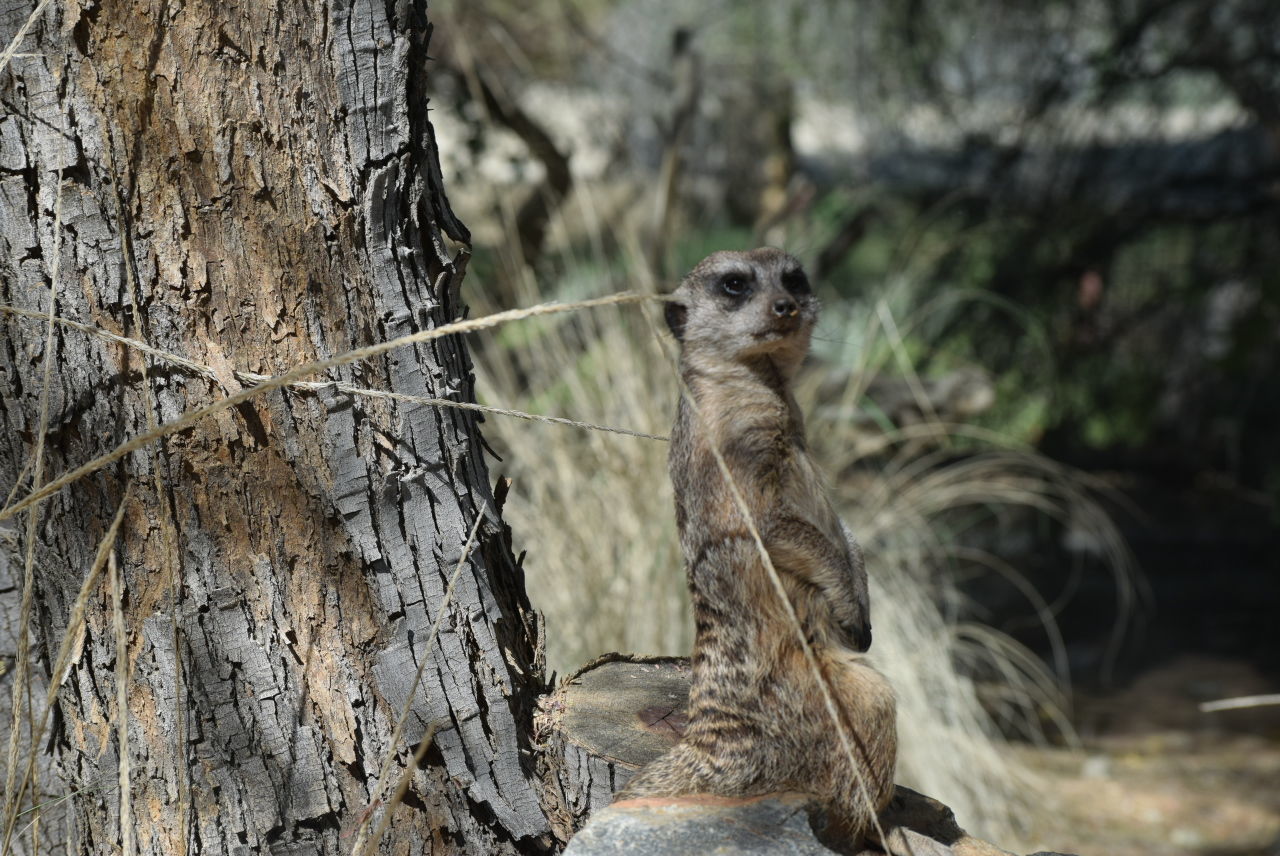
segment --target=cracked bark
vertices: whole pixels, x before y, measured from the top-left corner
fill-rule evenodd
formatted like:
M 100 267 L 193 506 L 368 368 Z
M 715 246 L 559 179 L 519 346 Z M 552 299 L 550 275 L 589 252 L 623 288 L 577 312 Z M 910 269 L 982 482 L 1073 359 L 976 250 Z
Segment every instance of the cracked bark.
M 550 842 L 529 736 L 534 698 L 544 688 L 537 627 L 491 491 L 474 414 L 382 399 L 355 398 L 332 393 L 275 392 L 201 422 L 63 490 L 40 507 L 33 643 L 46 671 L 93 553 L 128 480 L 135 491 L 118 545 L 124 579 L 133 814 L 138 853 L 339 853 L 350 849 L 348 833 L 375 801 L 377 770 L 420 658 L 430 658 L 398 760 L 403 765 L 430 724 L 440 729 L 380 852 L 534 853 Z M 210 365 L 232 386 L 231 367 L 266 373 L 459 318 L 466 234 L 443 193 L 424 91 L 429 33 L 424 3 L 204 4 L 89 1 L 49 4 L 0 78 L 0 301 L 42 311 L 48 307 L 50 263 L 61 241 L 57 312 Z M 45 356 L 43 325 L 0 315 L 0 487 L 7 493 L 35 446 L 42 361 L 56 359 L 46 456 L 50 476 L 68 470 L 147 429 L 147 398 L 161 423 L 219 398 L 227 389 L 175 367 L 148 361 L 109 342 L 62 329 Z M 61 781 L 41 783 L 44 793 L 86 790 L 71 801 L 69 853 L 116 853 L 119 839 L 113 664 L 116 660 L 105 582 L 92 602 L 82 651 L 61 689 L 52 750 Z M 329 379 L 419 396 L 473 398 L 471 365 L 464 343 L 452 337 L 330 372 Z M 476 514 L 486 518 L 431 651 L 421 649 Z M 0 8 L 0 44 L 7 44 L 36 6 L 30 2 Z M 184 770 L 190 787 L 190 808 L 179 812 Z M 60 193 L 63 234 L 55 237 L 53 213 Z M 176 598 L 167 575 L 174 562 L 182 584 Z

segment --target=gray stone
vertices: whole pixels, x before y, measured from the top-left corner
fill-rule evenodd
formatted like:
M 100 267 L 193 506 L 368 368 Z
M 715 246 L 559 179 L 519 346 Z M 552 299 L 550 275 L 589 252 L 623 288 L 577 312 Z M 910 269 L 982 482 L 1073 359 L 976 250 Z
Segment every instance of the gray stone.
M 904 827 L 897 827 L 888 832 L 883 847 L 891 856 L 953 856 L 954 852 L 951 847 L 918 832 Z
M 754 854 L 776 856 L 833 856 L 833 852 L 819 843 L 810 827 L 806 798 L 789 795 L 772 795 L 752 800 L 731 800 L 712 797 L 695 797 L 665 800 L 646 799 L 626 801 L 598 812 L 568 845 L 563 856 L 750 856 Z

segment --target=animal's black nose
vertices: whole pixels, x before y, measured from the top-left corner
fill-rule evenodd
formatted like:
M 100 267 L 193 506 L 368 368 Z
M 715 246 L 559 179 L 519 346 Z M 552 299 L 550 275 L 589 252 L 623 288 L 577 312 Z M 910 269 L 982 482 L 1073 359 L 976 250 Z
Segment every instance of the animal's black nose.
M 776 316 L 781 317 L 794 316 L 798 311 L 798 307 L 795 301 L 789 298 L 779 298 L 773 302 L 773 310 Z

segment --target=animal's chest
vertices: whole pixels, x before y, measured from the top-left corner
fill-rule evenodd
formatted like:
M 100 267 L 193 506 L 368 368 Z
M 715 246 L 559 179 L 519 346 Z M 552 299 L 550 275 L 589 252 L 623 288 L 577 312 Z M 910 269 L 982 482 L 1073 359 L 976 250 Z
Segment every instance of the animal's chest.
M 793 460 L 793 466 L 782 476 L 783 482 L 779 497 L 781 503 L 786 505 L 791 513 L 808 522 L 823 533 L 827 538 L 836 543 L 841 543 L 844 539 L 841 523 L 832 506 L 822 477 L 805 451 L 798 451 Z
M 801 453 L 755 477 L 734 477 L 732 469 L 728 480 L 718 468 L 690 479 L 697 487 L 690 491 L 696 498 L 690 503 L 681 502 L 677 516 L 681 526 L 682 544 L 689 559 L 722 552 L 719 546 L 729 540 L 737 541 L 744 551 L 737 559 L 753 564 L 756 548 L 753 531 L 764 540 L 767 550 L 775 533 L 805 531 L 795 529 L 797 523 L 806 524 L 824 540 L 840 549 L 845 543 L 843 528 L 828 499 L 822 480 L 805 455 Z

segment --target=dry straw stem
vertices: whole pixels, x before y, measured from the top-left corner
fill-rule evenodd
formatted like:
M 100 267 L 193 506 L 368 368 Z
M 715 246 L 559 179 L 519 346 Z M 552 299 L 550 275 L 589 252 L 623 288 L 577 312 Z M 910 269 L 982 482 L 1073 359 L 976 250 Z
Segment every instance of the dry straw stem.
M 775 593 L 784 607 L 788 620 L 804 654 L 806 664 L 815 679 L 843 751 L 849 759 L 859 790 L 880 840 L 887 840 L 877 817 L 877 809 L 869 793 L 854 746 L 856 735 L 850 736 L 841 718 L 828 682 L 820 667 L 791 601 L 767 550 L 748 506 L 716 443 L 713 438 L 709 445 L 756 546 Z M 691 393 L 681 378 L 682 389 L 696 415 L 698 412 Z M 907 851 L 914 856 L 911 844 L 906 841 Z
M 0 74 L 6 68 L 31 27 L 52 0 L 41 0 L 20 28 L 5 50 L 0 56 Z
M 924 425 L 937 426 L 940 420 L 923 386 L 907 352 L 906 346 L 886 301 L 882 299 L 876 304 L 876 313 L 889 340 L 892 352 L 902 374 L 917 404 L 926 417 Z M 945 446 L 949 442 L 945 433 L 939 431 L 936 436 Z
M 880 841 L 886 841 L 885 832 L 879 821 L 877 810 L 862 772 L 862 765 L 854 748 L 858 736 L 850 734 L 841 718 L 829 683 L 821 668 L 779 574 L 765 546 L 751 511 L 713 436 L 708 435 L 708 444 L 755 545 L 773 589 L 783 607 L 789 623 L 803 653 L 806 664 L 817 684 L 826 710 L 843 752 L 847 756 L 859 790 Z M 677 377 L 682 394 L 697 418 L 701 418 L 696 400 L 680 372 L 678 360 L 669 347 L 664 347 L 664 353 Z M 911 843 L 907 841 L 908 856 L 915 856 Z M 654 335 L 662 335 L 654 328 Z
M 383 398 L 427 405 L 452 408 L 513 417 L 525 420 L 633 437 L 663 442 L 668 442 L 668 437 L 620 427 L 597 424 L 588 422 L 483 405 L 477 403 L 408 395 L 357 387 L 342 383 L 333 384 L 313 383 L 305 385 L 314 388 L 331 387 L 345 393 L 367 397 Z
M 1198 706 L 1202 712 L 1210 712 L 1266 706 L 1280 705 L 1280 694 L 1265 694 L 1228 698 L 1202 703 Z
M 470 531 L 456 566 L 452 573 L 426 641 L 419 653 L 420 662 L 388 744 L 388 749 L 380 766 L 376 789 L 374 790 L 375 800 L 380 799 L 411 712 L 413 702 L 427 664 L 432 661 L 430 654 L 438 636 L 442 621 L 452 599 L 456 583 L 474 545 L 478 531 L 485 514 L 480 510 Z M 394 793 L 383 809 L 383 815 L 373 836 L 366 840 L 367 816 L 361 821 L 358 834 L 351 852 L 357 856 L 363 856 L 381 840 L 386 830 L 395 807 L 402 801 L 414 773 L 433 739 L 438 724 L 432 723 L 421 739 L 412 759 L 398 779 Z
M 30 660 L 27 638 L 34 604 L 34 557 L 39 507 L 31 507 L 27 518 L 22 599 L 20 609 L 9 740 L 6 759 L 5 800 L 8 807 L 20 802 L 20 793 L 15 791 L 18 757 L 18 740 L 24 706 L 29 724 L 31 720 L 29 676 Z M 43 478 L 45 442 L 49 420 L 49 395 L 52 373 L 58 277 L 61 251 L 62 199 L 61 188 L 62 174 L 59 170 L 54 185 L 55 200 L 52 236 L 54 248 L 50 268 L 50 289 L 42 372 L 42 384 L 39 402 L 39 419 L 32 467 L 33 489 L 38 489 Z M 12 824 L 6 824 L 5 846 L 7 851 Z M 15 46 L 16 42 L 6 52 L 5 63 Z M 35 18 L 35 12 L 24 28 Z M 29 776 L 34 779 L 34 767 Z
M 115 675 L 117 712 L 116 720 L 119 750 L 119 828 L 122 854 L 133 854 L 133 826 L 131 817 L 130 766 L 128 723 L 128 702 L 127 687 L 129 667 L 127 640 L 122 604 L 123 593 L 118 565 L 115 551 L 111 549 L 108 560 L 112 607 L 113 629 L 116 650 Z
M 58 690 L 65 679 L 74 654 L 79 649 L 85 627 L 88 603 L 115 544 L 131 494 L 131 485 L 126 485 L 123 495 L 113 518 L 97 548 L 95 557 L 69 613 L 67 627 L 63 634 L 50 676 L 42 715 L 31 736 L 31 749 L 22 781 L 18 789 L 19 796 L 33 779 L 36 749 L 42 742 L 51 717 Z M 3 853 L 8 854 L 15 823 L 22 812 L 17 811 L 21 800 L 9 800 L 5 806 L 6 826 Z
M 179 616 L 181 595 L 180 568 L 178 557 L 176 524 L 168 515 L 160 514 L 159 519 L 163 550 L 162 562 L 170 593 L 170 633 L 174 654 L 174 710 L 176 751 L 184 757 L 175 767 L 177 802 L 176 814 L 182 826 L 177 835 L 178 849 L 174 856 L 187 856 L 187 821 L 190 801 L 190 784 L 185 756 L 187 749 L 186 702 L 182 655 L 182 640 Z M 121 196 L 117 184 L 113 195 L 117 224 L 125 255 L 124 269 L 133 316 L 141 332 L 145 335 L 145 320 L 137 277 L 132 235 L 126 224 Z M 132 824 L 125 824 L 129 800 L 128 777 L 127 730 L 124 725 L 124 691 L 126 676 L 120 664 L 128 660 L 123 635 L 118 641 L 120 652 L 117 661 L 117 678 L 121 700 L 121 735 L 122 757 L 121 782 L 121 806 L 123 853 L 131 853 Z M 154 433 L 158 425 L 147 360 L 141 358 L 142 390 L 147 430 Z M 162 503 L 165 494 L 161 455 L 152 460 L 152 480 L 157 504 Z M 106 153 L 108 173 L 115 173 L 113 139 L 108 135 Z M 116 612 L 122 608 L 118 598 L 112 603 Z M 121 614 L 119 632 L 123 634 L 123 618 Z
M 229 409 L 263 393 L 289 385 L 309 375 L 383 354 L 394 349 L 429 341 L 449 335 L 467 333 L 487 329 L 513 321 L 595 307 L 658 300 L 655 296 L 624 292 L 613 295 L 569 303 L 550 302 L 527 308 L 508 310 L 479 318 L 455 322 L 342 353 L 329 358 L 301 365 L 189 413 L 178 419 L 150 430 L 56 479 L 0 512 L 0 521 L 8 519 L 77 480 L 98 470 L 164 436 L 186 429 L 210 415 Z
M 335 390 L 347 394 L 373 398 L 379 398 L 514 417 L 525 420 L 666 442 L 668 437 L 625 428 L 478 404 L 472 402 L 417 396 L 365 388 L 341 382 L 294 381 L 287 386 L 291 389 L 322 392 Z M 82 332 L 109 340 L 186 369 L 217 383 L 226 389 L 224 378 L 211 367 L 182 356 L 153 347 L 139 340 L 122 336 L 103 329 L 57 316 L 54 322 Z M 255 384 L 270 380 L 272 376 L 235 369 L 232 374 L 244 383 Z M 0 312 L 24 318 L 45 318 L 44 314 L 0 303 Z M 18 489 L 16 483 L 7 502 L 12 502 L 12 493 Z

